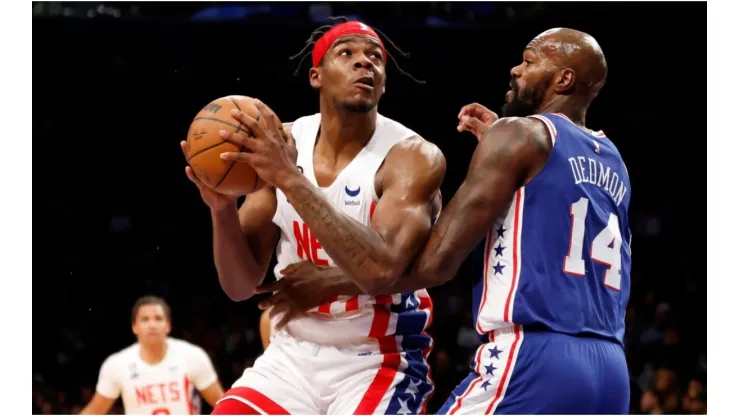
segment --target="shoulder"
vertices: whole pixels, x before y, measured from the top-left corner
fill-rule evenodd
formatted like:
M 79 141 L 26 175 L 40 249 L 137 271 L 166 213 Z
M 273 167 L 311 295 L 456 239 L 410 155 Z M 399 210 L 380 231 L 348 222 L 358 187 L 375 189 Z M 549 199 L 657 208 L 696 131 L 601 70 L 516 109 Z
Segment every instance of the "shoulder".
M 391 148 L 388 154 L 388 158 L 399 159 L 412 158 L 420 161 L 431 167 L 445 164 L 445 158 L 439 147 L 418 135 L 415 135 L 400 141 Z
M 421 182 L 434 189 L 439 188 L 446 172 L 446 160 L 441 150 L 434 144 L 417 135 L 400 141 L 391 148 L 386 158 L 385 165 L 385 174 L 388 179 L 403 179 L 403 182 Z
M 168 341 L 174 352 L 189 354 L 196 354 L 205 353 L 205 351 L 199 346 L 188 341 L 182 339 L 174 338 L 169 338 Z
M 320 112 L 315 114 L 300 117 L 292 121 L 282 123 L 284 129 L 288 131 L 293 130 L 300 129 L 312 125 L 316 125 L 320 123 Z
M 499 131 L 506 132 L 516 133 L 518 138 L 524 139 L 529 138 L 547 138 L 549 135 L 547 127 L 542 119 L 535 117 L 506 117 L 498 120 L 492 125 L 486 135 L 487 137 L 489 132 L 493 131 L 492 135 Z
M 109 371 L 114 371 L 121 367 L 126 365 L 126 363 L 131 361 L 131 360 L 135 359 L 136 351 L 137 344 L 134 344 L 107 356 L 103 362 L 101 367 L 102 367 Z
M 551 141 L 550 134 L 547 127 L 544 122 L 537 118 L 531 117 L 506 117 L 498 120 L 488 129 L 481 140 L 480 149 L 499 152 L 503 149 L 507 150 L 511 153 L 527 153 L 531 152 L 548 154 L 552 146 Z

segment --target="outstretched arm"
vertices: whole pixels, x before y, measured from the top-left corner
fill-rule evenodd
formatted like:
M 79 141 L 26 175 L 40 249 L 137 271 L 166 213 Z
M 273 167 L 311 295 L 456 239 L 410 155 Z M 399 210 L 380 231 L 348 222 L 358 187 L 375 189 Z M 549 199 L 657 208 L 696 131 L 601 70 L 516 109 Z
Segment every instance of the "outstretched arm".
M 405 272 L 429 235 L 433 213 L 432 208 L 444 176 L 446 167 L 444 157 L 436 146 L 418 137 L 402 141 L 391 149 L 385 161 L 382 193 L 374 212 L 370 228 L 347 216 L 329 202 L 317 188 L 302 175 L 296 175 L 280 187 L 300 216 L 305 221 L 321 243 L 324 249 L 342 271 L 365 293 L 374 294 L 389 286 Z
M 431 234 L 430 238 L 417 262 L 407 284 L 421 287 L 439 285 L 451 279 L 465 259 L 486 234 L 496 219 L 505 213 L 517 189 L 527 183 L 541 168 L 548 159 L 551 148 L 551 142 L 545 125 L 535 119 L 516 118 L 498 120 L 485 134 L 474 154 L 465 180 L 441 215 Z

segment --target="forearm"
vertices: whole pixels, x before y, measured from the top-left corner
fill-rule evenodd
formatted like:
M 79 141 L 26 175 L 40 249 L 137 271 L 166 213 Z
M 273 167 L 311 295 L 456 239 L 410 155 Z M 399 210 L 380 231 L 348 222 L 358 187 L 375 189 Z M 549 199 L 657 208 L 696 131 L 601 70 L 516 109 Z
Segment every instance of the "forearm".
M 282 190 L 292 205 L 321 243 L 324 250 L 341 270 L 345 272 L 362 290 L 371 291 L 381 281 L 394 279 L 393 260 L 386 242 L 376 231 L 345 215 L 326 200 L 317 188 L 302 176 Z
M 377 285 L 373 291 L 367 292 L 362 289 L 351 279 L 339 269 L 333 269 L 338 271 L 337 275 L 332 284 L 336 295 L 343 295 L 350 296 L 366 294 L 375 295 L 406 293 L 435 286 L 445 282 L 438 282 L 427 277 L 423 277 L 411 275 L 405 275 L 390 285 Z
M 232 300 L 237 301 L 245 300 L 252 296 L 254 290 L 263 280 L 266 270 L 257 263 L 240 226 L 239 215 L 235 204 L 221 211 L 212 212 L 214 262 L 218 273 L 219 281 L 223 290 Z

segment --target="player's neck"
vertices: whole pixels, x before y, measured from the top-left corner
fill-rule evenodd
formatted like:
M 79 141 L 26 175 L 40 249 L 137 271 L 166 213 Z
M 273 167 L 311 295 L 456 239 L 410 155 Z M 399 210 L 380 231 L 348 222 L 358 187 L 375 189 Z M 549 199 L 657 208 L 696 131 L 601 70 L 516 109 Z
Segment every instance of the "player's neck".
M 166 354 L 167 350 L 167 343 L 166 342 L 159 344 L 140 344 L 140 356 L 142 360 L 146 363 L 151 365 L 155 365 L 161 362 L 164 358 Z
M 377 117 L 376 109 L 366 113 L 360 113 L 343 110 L 327 109 L 322 106 L 320 134 L 318 142 L 326 149 L 334 152 L 338 155 L 345 151 L 355 154 L 360 149 L 365 146 L 372 136 L 375 130 Z
M 585 128 L 585 119 L 588 106 L 580 102 L 576 102 L 563 96 L 553 98 L 553 100 L 543 105 L 537 113 L 559 113 L 564 115 L 570 119 L 574 124 Z

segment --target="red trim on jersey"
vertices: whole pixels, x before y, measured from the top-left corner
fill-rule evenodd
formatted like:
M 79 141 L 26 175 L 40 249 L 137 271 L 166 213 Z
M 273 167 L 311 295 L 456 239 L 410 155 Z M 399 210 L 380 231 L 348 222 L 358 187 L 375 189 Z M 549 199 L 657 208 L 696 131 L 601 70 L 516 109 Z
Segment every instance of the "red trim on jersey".
M 318 311 L 318 312 L 327 314 L 331 313 L 331 304 L 337 300 L 338 296 L 335 295 L 330 298 L 324 303 L 319 306 Z
M 376 206 L 376 202 L 374 201 L 372 201 L 370 207 L 370 219 L 372 222 L 372 218 L 373 218 Z
M 375 304 L 377 305 L 381 305 L 393 303 L 393 300 L 391 295 L 379 295 L 375 296 Z
M 476 371 L 479 375 L 477 379 L 472 382 L 461 396 L 456 399 L 456 403 L 454 407 L 450 410 L 448 414 L 453 414 L 461 408 L 462 404 L 462 400 L 471 393 L 476 385 L 482 381 L 482 375 L 480 375 L 479 369 L 481 361 L 481 354 L 486 344 L 480 346 L 476 355 L 476 360 L 477 364 L 476 367 Z
M 478 317 L 476 321 L 476 328 L 479 333 L 483 334 L 484 332 L 480 324 L 480 316 L 486 301 L 487 297 L 487 285 L 489 268 L 490 254 L 490 249 L 492 242 L 493 238 L 492 233 L 493 229 L 489 229 L 487 236 L 487 240 L 485 249 L 484 266 L 483 272 L 484 274 L 483 279 L 483 283 L 482 298 L 479 306 Z
M 359 309 L 359 297 L 356 295 L 347 300 L 346 303 L 346 309 L 345 309 L 347 312 L 354 311 Z
M 522 195 L 521 196 L 522 189 L 517 189 L 515 206 L 513 244 L 512 278 L 511 284 L 505 305 L 504 318 L 504 322 L 511 322 L 509 314 L 510 305 L 518 278 L 519 266 L 519 249 L 520 217 L 520 211 Z
M 222 397 L 221 402 L 229 399 L 234 400 L 239 400 L 235 398 L 230 398 L 227 396 L 234 396 L 241 398 L 250 403 L 259 411 L 269 415 L 289 415 L 289 412 L 278 404 L 263 394 L 258 391 L 248 387 L 235 387 L 227 391 Z
M 390 312 L 384 305 L 380 304 L 381 305 L 376 304 L 374 307 L 374 316 L 371 324 L 371 328 L 369 333 L 369 337 L 375 338 L 379 340 L 386 337 L 386 333 L 388 329 L 391 316 Z
M 184 385 L 187 403 L 188 405 L 189 414 L 193 415 L 196 414 L 193 402 L 192 392 L 189 379 L 185 375 L 184 380 Z
M 514 325 L 515 337 L 510 349 L 503 375 L 499 381 L 498 388 L 495 396 L 493 400 L 486 410 L 485 414 L 490 414 L 492 409 L 503 396 L 503 390 L 507 380 L 510 378 L 510 372 L 512 369 L 512 365 L 515 358 L 515 354 L 518 346 L 522 338 L 521 334 L 522 330 L 520 325 Z

